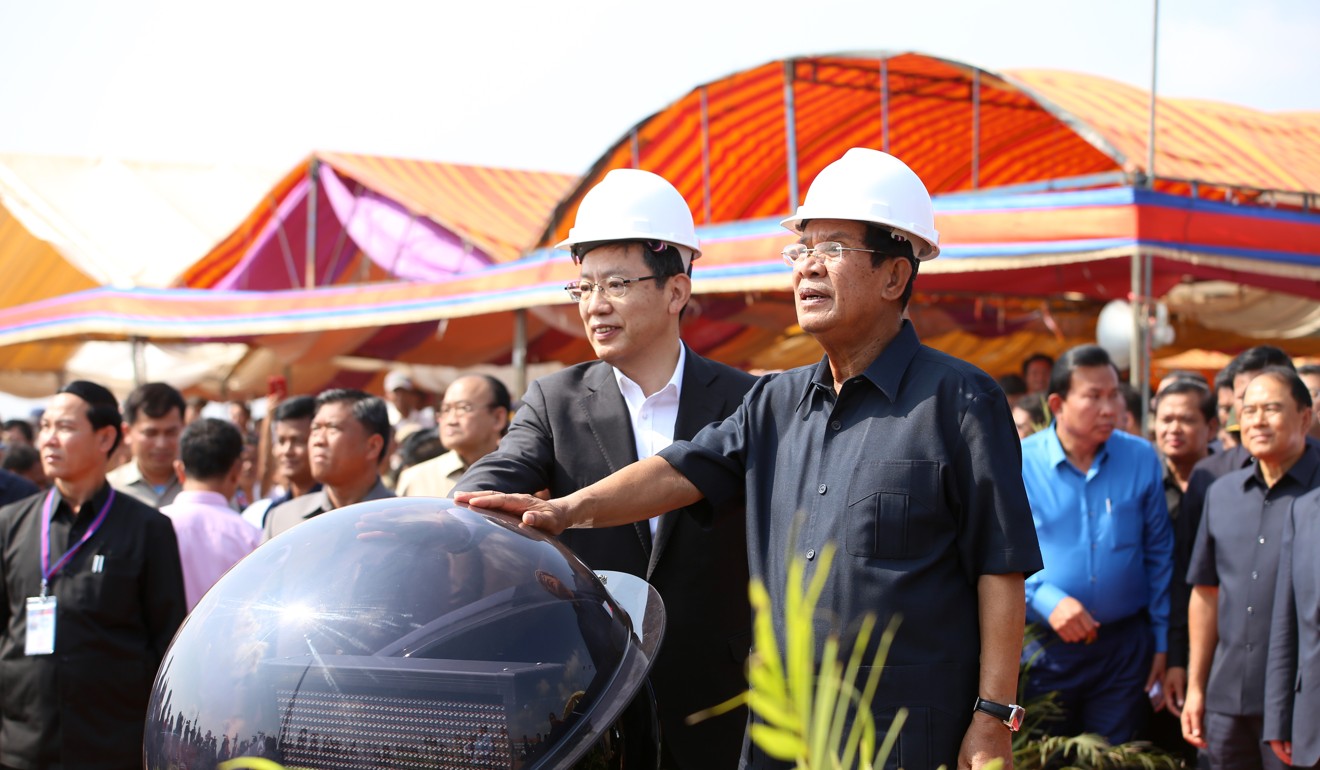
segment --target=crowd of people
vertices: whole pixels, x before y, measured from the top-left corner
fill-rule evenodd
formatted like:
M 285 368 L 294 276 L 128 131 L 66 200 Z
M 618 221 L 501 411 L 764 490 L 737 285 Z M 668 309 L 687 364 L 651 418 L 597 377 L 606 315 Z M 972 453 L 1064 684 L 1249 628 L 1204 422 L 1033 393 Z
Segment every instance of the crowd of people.
M 822 595 L 820 628 L 851 635 L 868 612 L 903 619 L 872 707 L 879 721 L 910 710 L 893 762 L 905 768 L 977 767 L 1008 752 L 1024 703 L 1051 694 L 1062 716 L 1042 727 L 1052 734 L 1098 733 L 1114 744 L 1142 737 L 1207 768 L 1313 766 L 1320 763 L 1317 554 L 1320 550 L 1320 428 L 1312 413 L 1320 372 L 1267 345 L 1245 350 L 1211 380 L 1196 372 L 1173 372 L 1159 383 L 1147 410 L 1102 347 L 1033 355 L 1000 380 L 921 344 L 905 314 L 920 265 L 940 253 L 929 196 L 912 170 L 885 153 L 855 149 L 822 171 L 799 210 L 783 224 L 800 238 L 786 249 L 800 326 L 826 350 L 820 364 L 757 377 L 698 356 L 679 336 L 700 246 L 687 204 L 669 182 L 645 171 L 612 171 L 583 199 L 565 247 L 581 272 L 567 287 L 598 359 L 534 381 L 517 405 L 501 380 L 483 373 L 458 377 L 435 400 L 403 369 L 388 373 L 380 395 L 340 387 L 312 395 L 271 394 L 256 421 L 246 403 L 233 402 L 223 419 L 166 383 L 142 384 L 121 403 L 103 386 L 80 380 L 60 388 L 37 420 L 4 421 L 0 517 L 0 768 L 137 767 L 150 683 L 175 629 L 225 571 L 263 543 L 330 509 L 400 495 L 446 497 L 522 515 L 524 523 L 555 533 L 592 568 L 629 572 L 652 582 L 665 600 L 668 631 L 651 675 L 661 726 L 662 767 L 776 766 L 745 741 L 746 709 L 692 725 L 685 718 L 745 690 L 752 624 L 745 586 L 755 576 L 769 589 L 781 638 L 789 556 L 813 563 L 831 541 L 841 552 Z M 200 736 L 218 757 L 232 754 L 228 737 Z

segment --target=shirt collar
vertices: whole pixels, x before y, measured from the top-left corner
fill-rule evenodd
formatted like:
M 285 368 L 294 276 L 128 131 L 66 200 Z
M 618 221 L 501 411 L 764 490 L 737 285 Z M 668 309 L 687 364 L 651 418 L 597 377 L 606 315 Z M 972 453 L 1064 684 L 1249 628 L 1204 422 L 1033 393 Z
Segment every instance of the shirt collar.
M 897 334 L 860 376 L 866 378 L 892 402 L 897 402 L 902 381 L 910 364 L 922 346 L 910 320 L 904 319 Z M 823 389 L 833 390 L 835 385 L 827 354 L 815 367 L 813 375 L 805 386 L 798 404 L 799 408 L 809 401 L 810 395 Z
M 104 482 L 100 489 L 84 502 L 80 512 L 89 511 L 99 512 L 100 508 L 104 505 L 111 491 L 111 486 L 108 482 Z M 72 517 L 75 513 L 62 497 L 57 486 L 52 484 L 49 491 L 53 496 L 52 516 L 58 515 L 61 510 L 65 511 Z M 88 520 L 93 517 L 80 517 Z
M 174 504 L 197 505 L 204 505 L 221 508 L 229 508 L 229 501 L 220 493 L 207 490 L 183 490 L 175 497 Z
M 647 399 L 640 386 L 615 367 L 611 366 L 617 384 L 621 393 L 630 407 L 636 410 Z M 651 397 L 659 395 L 672 387 L 674 400 L 681 399 L 682 382 L 686 357 L 686 345 L 680 342 L 680 353 L 674 370 L 667 384 Z
M 1071 466 L 1057 433 L 1058 419 L 1052 421 L 1047 429 L 1048 435 L 1045 441 L 1047 455 L 1051 467 L 1057 467 L 1062 463 L 1067 463 Z M 1107 459 L 1108 439 L 1098 447 L 1092 462 L 1092 468 L 1097 467 Z
M 1311 480 L 1320 465 L 1320 449 L 1308 441 L 1303 452 L 1299 458 L 1284 475 L 1283 479 L 1290 479 L 1295 483 L 1309 488 Z M 1244 488 L 1254 483 L 1260 485 L 1264 489 L 1268 489 L 1264 480 L 1260 464 L 1256 463 L 1252 472 L 1243 481 Z

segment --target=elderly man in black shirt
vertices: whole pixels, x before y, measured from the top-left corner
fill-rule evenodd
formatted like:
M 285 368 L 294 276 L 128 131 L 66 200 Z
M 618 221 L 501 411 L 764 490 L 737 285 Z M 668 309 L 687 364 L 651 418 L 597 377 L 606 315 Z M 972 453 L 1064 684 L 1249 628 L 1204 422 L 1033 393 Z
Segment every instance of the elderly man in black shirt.
M 113 395 L 99 385 L 78 380 L 63 387 L 42 416 L 37 444 L 47 473 L 55 481 L 52 490 L 0 509 L 0 737 L 0 766 L 18 768 L 141 768 L 145 715 L 152 681 L 167 646 L 185 614 L 185 598 L 176 539 L 169 519 L 131 496 L 114 491 L 106 481 L 106 461 L 120 440 L 120 415 Z
M 818 340 L 827 353 L 820 363 L 758 380 L 732 417 L 570 496 L 545 502 L 525 496 L 459 495 L 477 505 L 524 513 L 524 523 L 556 532 L 567 526 L 608 526 L 679 508 L 705 497 L 716 503 L 743 496 L 747 504 L 749 565 L 770 591 L 775 630 L 783 640 L 783 599 L 789 555 L 813 561 L 827 542 L 840 541 L 841 557 L 822 594 L 819 616 L 836 618 L 848 636 L 865 613 L 878 613 L 881 626 L 897 614 L 903 618 L 872 708 L 882 722 L 902 705 L 911 708 L 892 762 L 906 768 L 979 767 L 995 757 L 1010 757 L 1010 733 L 1025 613 L 1024 576 L 1042 565 L 1021 475 L 1020 445 L 1005 397 L 992 378 L 964 362 L 922 346 L 904 314 L 919 261 L 939 254 L 930 200 L 924 185 L 903 162 L 875 150 L 854 149 L 822 171 L 797 214 L 784 222 L 802 237 L 783 252 L 792 269 L 799 325 Z
M 1262 742 L 1265 676 L 1276 575 L 1284 526 L 1295 498 L 1320 486 L 1320 451 L 1305 440 L 1312 418 L 1310 394 L 1294 370 L 1274 366 L 1256 375 L 1245 390 L 1240 415 L 1243 445 L 1257 458 L 1254 466 L 1228 474 L 1210 486 L 1187 578 L 1194 586 L 1189 608 L 1190 657 L 1186 700 L 1182 715 L 1184 738 L 1205 751 L 1211 768 L 1280 768 L 1284 766 Z

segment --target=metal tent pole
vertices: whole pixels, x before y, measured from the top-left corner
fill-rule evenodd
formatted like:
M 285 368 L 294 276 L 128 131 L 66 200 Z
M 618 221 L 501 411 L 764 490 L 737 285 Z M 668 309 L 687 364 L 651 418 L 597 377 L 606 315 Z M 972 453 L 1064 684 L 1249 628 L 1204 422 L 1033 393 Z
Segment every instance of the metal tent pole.
M 788 213 L 792 214 L 797 208 L 799 201 L 795 98 L 794 93 L 794 72 L 795 60 L 789 59 L 784 62 L 785 137 L 786 143 L 786 168 L 788 180 Z
M 317 186 L 320 162 L 318 158 L 313 157 L 309 164 L 308 179 L 309 188 L 308 192 L 307 221 L 307 228 L 305 248 L 305 288 L 313 288 L 316 283 Z
M 515 311 L 514 339 L 511 361 L 515 379 L 514 386 L 514 397 L 520 399 L 527 389 L 527 309 L 519 309 Z

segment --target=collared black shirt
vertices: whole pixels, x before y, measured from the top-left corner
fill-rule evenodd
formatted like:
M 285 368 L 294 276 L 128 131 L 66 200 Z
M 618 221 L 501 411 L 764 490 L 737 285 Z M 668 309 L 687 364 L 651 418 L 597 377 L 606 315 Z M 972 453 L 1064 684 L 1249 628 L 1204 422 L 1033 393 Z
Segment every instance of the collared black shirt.
M 47 495 L 36 495 L 0 509 L 0 698 L 3 702 L 3 718 L 0 722 L 0 765 L 17 767 L 118 768 L 141 766 L 142 734 L 151 684 L 167 646 L 185 615 L 186 607 L 177 543 L 170 519 L 129 495 L 117 493 L 101 527 L 51 580 L 48 593 L 58 600 L 54 655 L 26 656 L 26 598 L 40 595 L 42 510 Z M 83 505 L 76 517 L 62 499 L 54 508 L 50 529 L 51 565 L 84 535 L 110 495 L 108 483 Z
M 837 543 L 838 551 L 817 612 L 817 640 L 822 640 L 833 619 L 845 631 L 844 647 L 864 614 L 876 613 L 881 630 L 893 615 L 903 618 L 875 698 L 877 708 L 896 705 L 927 706 L 962 715 L 975 695 L 980 646 L 977 580 L 981 574 L 1032 573 L 1043 566 L 1022 480 L 1020 444 L 1004 394 L 990 377 L 969 364 L 921 345 L 909 322 L 864 373 L 845 382 L 836 397 L 828 361 L 759 379 L 734 415 L 701 431 L 691 442 L 678 442 L 659 453 L 716 505 L 744 495 L 747 503 L 749 566 L 769 591 L 777 634 L 782 641 L 789 555 L 814 563 L 827 543 Z
M 1267 488 L 1257 465 L 1227 474 L 1210 486 L 1187 577 L 1193 585 L 1218 586 L 1218 639 L 1206 693 L 1206 708 L 1221 713 L 1243 715 L 1263 714 L 1266 659 L 1282 533 L 1294 499 L 1320 486 L 1320 450 L 1309 443 L 1300 458 L 1274 486 Z

